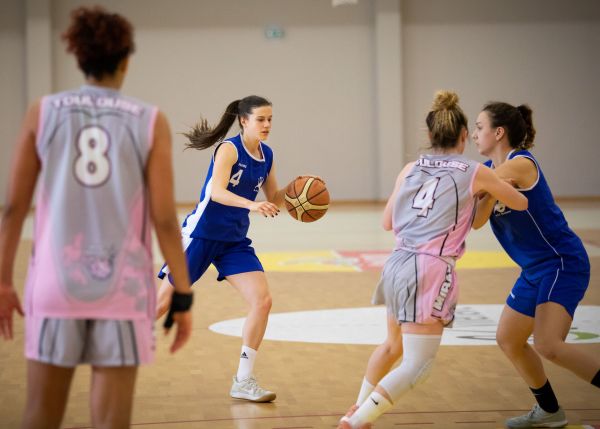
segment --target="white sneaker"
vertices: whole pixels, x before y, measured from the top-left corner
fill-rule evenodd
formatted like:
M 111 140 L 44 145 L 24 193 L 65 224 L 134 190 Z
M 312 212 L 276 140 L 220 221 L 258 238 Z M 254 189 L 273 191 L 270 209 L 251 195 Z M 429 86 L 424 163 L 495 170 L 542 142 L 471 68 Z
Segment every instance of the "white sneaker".
M 560 408 L 556 413 L 549 413 L 545 411 L 536 403 L 528 414 L 508 419 L 505 423 L 508 428 L 513 429 L 538 428 L 538 427 L 553 428 L 560 428 L 566 426 L 568 423 L 564 411 Z
M 276 397 L 275 393 L 264 389 L 259 386 L 254 376 L 249 376 L 247 379 L 239 380 L 234 375 L 230 395 L 232 398 L 243 399 L 254 402 L 268 402 L 273 401 Z

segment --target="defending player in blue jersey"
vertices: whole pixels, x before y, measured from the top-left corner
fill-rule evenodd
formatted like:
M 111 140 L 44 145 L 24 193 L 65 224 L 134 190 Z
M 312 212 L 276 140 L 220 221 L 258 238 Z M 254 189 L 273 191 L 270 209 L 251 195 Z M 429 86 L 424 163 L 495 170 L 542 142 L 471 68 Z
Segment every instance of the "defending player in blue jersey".
M 548 380 L 539 355 L 573 372 L 586 381 L 600 388 L 600 362 L 573 345 L 565 343 L 577 305 L 583 297 L 588 286 L 590 275 L 589 259 L 580 239 L 569 227 L 560 209 L 556 204 L 538 162 L 529 150 L 533 145 L 535 130 L 532 123 L 532 110 L 526 105 L 515 107 L 506 103 L 494 102 L 486 105 L 478 117 L 472 137 L 480 153 L 491 159 L 485 164 L 495 169 L 499 176 L 511 181 L 529 200 L 529 209 L 521 212 L 512 211 L 487 195 L 479 201 L 477 214 L 472 227 L 479 228 L 489 219 L 493 232 L 509 256 L 521 267 L 522 271 L 507 299 L 497 331 L 497 342 L 533 392 L 538 403 L 527 415 L 507 419 L 506 424 L 509 428 L 550 427 L 562 427 L 568 423 Z M 532 332 L 534 336 L 534 348 L 527 341 Z
M 284 200 L 284 189 L 279 189 L 276 181 L 272 149 L 263 142 L 270 134 L 272 119 L 272 106 L 268 100 L 257 96 L 250 96 L 229 103 L 219 123 L 212 129 L 204 119 L 186 135 L 189 139 L 188 148 L 203 150 L 217 143 L 197 206 L 185 219 L 181 230 L 192 284 L 198 280 L 212 263 L 217 268 L 219 281 L 225 279 L 240 292 L 250 308 L 243 330 L 243 342 L 238 371 L 234 377 L 230 395 L 235 398 L 259 402 L 267 402 L 275 399 L 277 394 L 259 387 L 253 374 L 255 358 L 265 332 L 271 305 L 271 298 L 265 274 L 247 235 L 250 210 L 272 217 L 277 215 Z M 165 265 L 158 276 L 164 279 L 159 292 L 157 313 L 159 317 L 167 310 L 173 289 L 169 281 L 169 269 Z M 236 136 L 223 140 L 236 118 L 242 131 Z M 254 201 L 262 188 L 267 201 Z

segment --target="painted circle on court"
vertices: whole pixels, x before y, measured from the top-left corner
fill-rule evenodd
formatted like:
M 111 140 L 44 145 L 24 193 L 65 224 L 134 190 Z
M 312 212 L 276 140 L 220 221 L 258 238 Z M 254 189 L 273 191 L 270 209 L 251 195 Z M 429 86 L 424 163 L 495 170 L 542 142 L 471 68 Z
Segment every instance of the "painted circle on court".
M 382 306 L 369 307 L 317 310 L 270 314 L 264 340 L 316 343 L 372 345 L 381 344 L 386 338 L 386 309 Z M 471 304 L 458 306 L 453 327 L 444 330 L 442 345 L 495 345 L 495 333 L 503 305 L 499 304 Z M 584 306 L 578 307 L 566 342 L 582 344 L 600 342 L 600 306 Z M 208 328 L 213 332 L 225 335 L 241 337 L 242 329 L 245 318 L 240 318 L 221 321 L 213 324 Z

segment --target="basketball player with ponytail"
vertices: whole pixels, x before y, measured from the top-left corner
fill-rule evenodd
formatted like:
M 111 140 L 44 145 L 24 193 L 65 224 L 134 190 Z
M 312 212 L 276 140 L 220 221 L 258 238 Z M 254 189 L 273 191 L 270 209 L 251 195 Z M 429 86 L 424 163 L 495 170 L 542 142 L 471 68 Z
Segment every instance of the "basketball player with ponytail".
M 272 118 L 272 106 L 270 101 L 258 96 L 249 96 L 229 103 L 217 126 L 211 128 L 204 119 L 185 135 L 189 138 L 188 148 L 203 150 L 216 144 L 197 207 L 184 219 L 181 233 L 187 259 L 191 283 L 196 282 L 212 263 L 218 271 L 217 281 L 226 280 L 239 291 L 249 307 L 242 335 L 242 346 L 237 374 L 233 378 L 230 396 L 259 403 L 275 400 L 276 393 L 263 389 L 258 385 L 253 372 L 257 352 L 265 332 L 271 305 L 271 297 L 263 268 L 247 236 L 249 225 L 249 211 L 257 212 L 266 217 L 275 217 L 284 202 L 285 189 L 279 189 L 277 184 L 272 149 L 262 141 L 267 139 L 271 130 Z M 166 310 L 173 290 L 170 282 L 169 267 L 165 264 L 158 277 L 164 279 L 159 292 L 158 309 L 159 318 Z M 236 120 L 241 130 L 236 136 L 223 140 Z M 255 201 L 261 188 L 266 196 L 266 201 Z
M 569 227 L 560 209 L 556 204 L 537 160 L 530 151 L 536 134 L 532 119 L 532 110 L 526 105 L 514 106 L 501 102 L 493 102 L 484 106 L 478 117 L 472 136 L 480 154 L 490 159 L 486 164 L 494 169 L 499 176 L 509 180 L 529 201 L 528 211 L 514 212 L 497 201 L 495 197 L 487 195 L 480 199 L 473 227 L 480 228 L 489 218 L 493 233 L 510 257 L 521 267 L 522 271 L 507 299 L 497 330 L 497 342 L 534 394 L 537 403 L 528 414 L 506 420 L 508 428 L 559 427 L 568 425 L 565 413 L 561 408 L 545 373 L 540 356 L 571 371 L 587 382 L 600 388 L 600 362 L 577 347 L 565 342 L 577 306 L 583 297 L 588 286 L 590 275 L 589 259 L 581 240 Z M 531 333 L 535 339 L 533 347 L 527 343 Z
M 90 406 L 92 426 L 98 428 L 129 428 L 138 366 L 153 361 L 156 290 L 154 281 L 150 225 L 154 225 L 161 251 L 171 266 L 176 292 L 171 303 L 169 323 L 177 322 L 177 335 L 171 347 L 173 353 L 189 340 L 192 324 L 190 308 L 192 299 L 178 228 L 173 192 L 170 131 L 167 119 L 156 107 L 120 93 L 134 47 L 132 26 L 125 18 L 98 7 L 81 7 L 72 11 L 70 26 L 63 35 L 69 53 L 74 53 L 86 83 L 75 89 L 45 96 L 30 107 L 24 119 L 11 175 L 9 190 L 0 228 L 0 337 L 12 339 L 12 312 L 25 313 L 25 352 L 27 360 L 27 401 L 22 428 L 60 428 L 75 369 L 79 364 L 91 364 Z M 37 191 L 33 250 L 30 261 L 23 310 L 13 285 L 13 266 L 23 224 L 37 183 Z
M 465 250 L 465 239 L 471 228 L 478 192 L 488 192 L 514 210 L 527 209 L 527 199 L 488 168 L 462 156 L 468 139 L 467 118 L 458 104 L 458 97 L 454 92 L 441 91 L 436 94 L 431 110 L 426 117 L 431 151 L 405 166 L 397 177 L 395 187 L 384 210 L 382 225 L 385 230 L 393 230 L 397 244 L 384 266 L 381 278 L 373 297 L 373 304 L 386 304 L 388 333 L 386 341 L 376 348 L 369 360 L 365 376 L 356 403 L 340 421 L 339 429 L 369 428 L 377 418 L 397 404 L 400 398 L 416 385 L 425 381 L 431 369 L 440 345 L 443 329 L 452 323 L 458 298 L 458 286 L 454 266 Z M 401 356 L 402 360 L 398 368 L 390 369 Z

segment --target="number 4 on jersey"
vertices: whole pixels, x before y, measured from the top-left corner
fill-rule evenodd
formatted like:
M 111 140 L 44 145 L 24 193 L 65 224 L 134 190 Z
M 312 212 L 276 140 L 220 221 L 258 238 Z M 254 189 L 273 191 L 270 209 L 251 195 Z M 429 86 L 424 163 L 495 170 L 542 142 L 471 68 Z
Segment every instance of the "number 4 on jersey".
M 231 176 L 229 183 L 233 185 L 233 187 L 237 186 L 240 183 L 241 177 L 244 171 L 245 170 L 241 169 Z
M 412 208 L 420 210 L 417 216 L 422 217 L 427 217 L 430 211 L 433 207 L 435 199 L 435 193 L 440 179 L 436 177 L 433 178 L 428 180 L 424 183 L 416 194 L 413 200 Z

